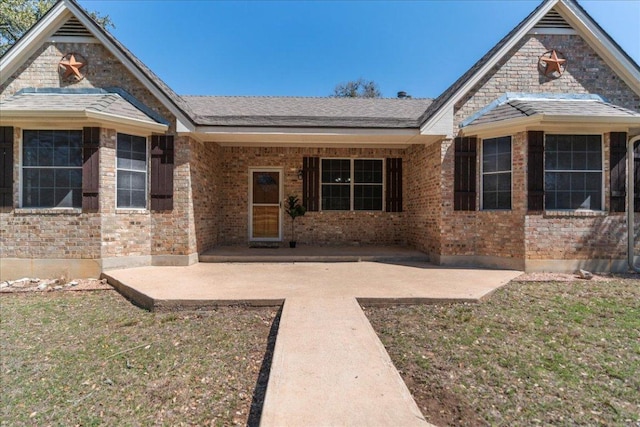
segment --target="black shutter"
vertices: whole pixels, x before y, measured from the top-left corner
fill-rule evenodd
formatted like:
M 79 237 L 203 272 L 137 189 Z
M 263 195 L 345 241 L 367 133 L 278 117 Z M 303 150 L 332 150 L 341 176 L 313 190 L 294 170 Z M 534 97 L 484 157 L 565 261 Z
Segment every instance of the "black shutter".
M 320 193 L 320 161 L 319 157 L 303 157 L 303 205 L 307 211 L 319 211 Z
M 634 212 L 640 212 L 640 141 L 636 141 L 633 148 L 634 156 Z
M 86 212 L 97 212 L 99 209 L 99 157 L 100 131 L 100 127 L 85 127 L 83 130 L 83 156 L 82 179 L 82 209 Z
M 151 145 L 151 210 L 158 211 L 169 210 L 173 210 L 173 180 L 174 158 L 174 137 L 171 135 L 153 135 Z
M 387 158 L 386 161 L 386 212 L 402 212 L 402 158 Z
M 473 137 L 456 137 L 454 151 L 455 155 L 454 172 L 454 210 L 473 211 L 476 209 L 476 152 L 477 138 Z
M 528 138 L 528 151 L 527 174 L 528 208 L 529 211 L 544 211 L 544 132 L 540 131 L 529 131 L 527 136 Z
M 610 135 L 610 212 L 625 212 L 626 180 L 626 146 L 627 134 L 623 132 L 612 132 Z
M 13 207 L 13 137 L 14 127 L 4 126 L 0 128 L 0 207 Z

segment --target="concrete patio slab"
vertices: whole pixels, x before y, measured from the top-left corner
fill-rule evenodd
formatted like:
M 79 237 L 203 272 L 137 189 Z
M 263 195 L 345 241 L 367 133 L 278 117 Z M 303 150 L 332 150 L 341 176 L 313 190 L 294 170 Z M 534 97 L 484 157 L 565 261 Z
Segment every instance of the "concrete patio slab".
M 103 274 L 118 290 L 141 306 L 153 310 L 162 309 L 192 308 L 242 304 L 255 305 L 279 305 L 288 297 L 355 297 L 366 303 L 411 303 L 445 301 L 476 301 L 518 276 L 521 272 L 506 270 L 490 270 L 459 268 L 443 268 L 424 262 L 397 264 L 366 262 L 353 263 L 203 263 L 182 267 L 145 267 L 109 271 Z
M 407 303 L 445 301 L 477 301 L 522 273 L 514 271 L 437 267 L 425 262 L 404 262 L 400 263 L 354 262 L 349 263 L 201 263 L 185 267 L 143 267 L 102 273 L 119 291 L 141 306 L 154 310 L 209 307 L 239 304 L 264 305 L 284 305 L 280 321 L 260 426 L 409 426 L 428 425 L 358 303 Z
M 378 337 L 354 298 L 344 297 L 323 298 L 291 297 L 284 304 L 261 421 L 261 427 L 288 426 L 423 426 L 428 425 Z

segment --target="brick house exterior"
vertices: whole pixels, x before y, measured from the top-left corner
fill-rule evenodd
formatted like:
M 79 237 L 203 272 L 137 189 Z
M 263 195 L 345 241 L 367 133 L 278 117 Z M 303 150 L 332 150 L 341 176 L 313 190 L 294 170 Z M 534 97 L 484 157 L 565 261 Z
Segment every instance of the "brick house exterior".
M 297 220 L 295 240 L 306 245 L 407 245 L 427 253 L 434 263 L 520 269 L 530 271 L 572 271 L 579 267 L 608 272 L 627 270 L 626 151 L 640 136 L 640 68 L 617 46 L 574 0 L 546 0 L 437 99 L 238 98 L 178 96 L 118 41 L 100 27 L 72 0 L 60 0 L 0 61 L 0 149 L 2 168 L 0 187 L 0 275 L 3 280 L 31 275 L 97 276 L 102 270 L 145 265 L 189 265 L 198 261 L 198 255 L 217 246 L 265 243 L 283 245 L 292 238 L 280 202 L 289 194 L 299 195 L 309 212 Z M 563 61 L 558 73 L 547 73 L 549 61 L 558 53 Z M 69 63 L 75 60 L 85 65 L 74 69 Z

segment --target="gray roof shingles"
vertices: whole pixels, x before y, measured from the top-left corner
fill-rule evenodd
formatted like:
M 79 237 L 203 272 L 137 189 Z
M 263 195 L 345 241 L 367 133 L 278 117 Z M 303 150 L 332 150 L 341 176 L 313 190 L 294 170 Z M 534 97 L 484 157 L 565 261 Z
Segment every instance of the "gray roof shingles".
M 22 111 L 26 112 L 31 111 L 57 111 L 64 112 L 83 111 L 90 110 L 150 123 L 156 123 L 156 121 L 141 111 L 119 95 L 115 93 L 93 93 L 89 94 L 69 93 L 18 93 L 0 102 L 0 110 Z
M 640 113 L 600 100 L 592 99 L 577 100 L 561 99 L 512 99 L 491 109 L 478 117 L 466 125 L 479 125 L 532 116 L 536 115 L 559 116 L 613 117 L 640 118 Z
M 192 119 L 199 125 L 208 126 L 242 126 L 323 127 L 362 127 L 385 128 L 417 128 L 418 119 L 432 101 L 428 99 L 362 98 L 316 98 L 294 97 L 264 97 L 182 96 L 193 113 Z

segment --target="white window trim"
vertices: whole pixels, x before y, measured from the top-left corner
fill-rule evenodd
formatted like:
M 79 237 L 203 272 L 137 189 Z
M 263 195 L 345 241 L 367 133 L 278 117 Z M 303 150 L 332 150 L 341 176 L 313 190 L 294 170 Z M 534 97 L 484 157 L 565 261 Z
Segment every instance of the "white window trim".
M 606 204 L 605 197 L 605 187 L 606 183 L 605 178 L 605 152 L 604 147 L 605 135 L 602 133 L 587 133 L 565 132 L 544 132 L 543 161 L 543 184 L 545 189 L 544 192 L 544 211 L 552 213 L 565 212 L 571 213 L 572 212 L 606 212 L 605 208 Z M 589 136 L 600 135 L 601 160 L 601 167 L 600 171 L 601 177 L 601 205 L 600 209 L 584 209 L 580 208 L 576 209 L 551 209 L 546 207 L 546 175 L 547 171 L 546 164 L 546 151 L 547 135 L 585 135 Z M 597 172 L 593 170 L 555 170 L 549 172 Z
M 24 158 L 23 154 L 24 148 L 24 132 L 27 131 L 73 131 L 83 131 L 83 127 L 75 127 L 71 126 L 62 128 L 60 127 L 28 127 L 20 129 L 18 145 L 19 149 L 18 156 L 19 169 L 18 178 L 18 202 L 19 210 L 34 211 L 42 212 L 55 210 L 56 211 L 67 211 L 76 212 L 81 211 L 82 207 L 24 207 L 23 203 L 24 181 L 23 171 L 24 165 Z
M 145 212 L 149 211 L 150 196 L 149 192 L 150 184 L 149 182 L 150 178 L 150 143 L 149 136 L 122 132 L 116 132 L 116 141 L 114 161 L 115 171 L 116 170 L 114 188 L 115 194 L 114 201 L 114 205 L 117 212 Z M 119 170 L 135 172 L 141 172 L 143 171 L 124 168 L 118 168 L 118 135 L 121 134 L 145 138 L 146 167 L 144 172 L 145 174 L 145 208 L 129 207 L 118 207 L 118 198 L 117 194 L 118 188 L 118 174 Z
M 385 198 L 386 192 L 386 165 L 385 158 L 379 158 L 357 157 L 353 158 L 339 157 L 322 157 L 320 160 L 319 174 L 320 196 L 320 212 L 384 212 L 386 202 Z M 336 185 L 331 183 L 324 183 L 322 180 L 322 168 L 323 160 L 350 160 L 350 206 L 349 210 L 340 210 L 322 209 L 322 189 L 323 185 Z M 382 205 L 380 210 L 354 210 L 354 190 L 355 184 L 364 185 L 370 184 L 371 185 L 380 185 L 382 188 Z M 382 162 L 382 184 L 368 183 L 354 183 L 354 164 L 355 160 L 377 160 Z
M 480 211 L 487 211 L 508 212 L 513 211 L 513 197 L 514 193 L 513 182 L 513 176 L 514 140 L 513 135 L 503 135 L 487 138 L 482 138 L 480 146 L 480 155 L 479 159 L 480 167 L 480 181 L 479 185 L 480 191 L 479 195 L 480 197 Z M 508 136 L 510 139 L 510 145 L 511 155 L 510 168 L 508 172 L 511 176 L 511 185 L 510 192 L 511 196 L 510 207 L 509 209 L 485 209 L 483 197 L 484 197 L 484 177 L 485 173 L 483 169 L 484 164 L 483 160 L 484 150 L 484 141 L 494 139 L 503 138 Z M 501 171 L 499 172 L 486 172 L 487 175 L 507 173 L 507 171 Z

